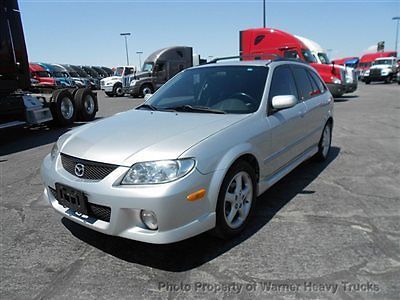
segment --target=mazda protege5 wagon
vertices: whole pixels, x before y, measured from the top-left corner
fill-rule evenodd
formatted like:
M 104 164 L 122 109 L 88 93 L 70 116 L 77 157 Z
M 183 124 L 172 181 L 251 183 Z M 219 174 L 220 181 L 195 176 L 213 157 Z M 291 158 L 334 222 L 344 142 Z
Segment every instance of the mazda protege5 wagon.
M 322 160 L 326 159 L 330 150 L 333 122 L 333 98 L 316 71 L 306 64 L 284 59 L 270 60 L 238 61 L 220 62 L 187 69 L 181 72 L 163 86 L 143 104 L 133 109 L 96 122 L 79 127 L 61 136 L 43 162 L 41 172 L 45 186 L 44 195 L 55 210 L 65 217 L 88 228 L 107 234 L 150 243 L 169 243 L 179 241 L 210 230 L 222 238 L 229 238 L 241 232 L 251 216 L 258 196 L 301 163 L 312 157 Z

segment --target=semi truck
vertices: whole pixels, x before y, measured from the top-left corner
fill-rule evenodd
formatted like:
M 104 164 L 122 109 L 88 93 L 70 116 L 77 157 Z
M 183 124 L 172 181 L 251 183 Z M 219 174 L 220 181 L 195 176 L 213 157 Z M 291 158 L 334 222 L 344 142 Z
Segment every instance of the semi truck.
M 118 66 L 115 70 L 113 75 L 102 79 L 100 81 L 100 86 L 101 90 L 103 90 L 107 96 L 111 97 L 115 96 L 120 97 L 122 96 L 127 92 L 123 90 L 123 78 L 130 75 L 130 74 L 134 74 L 136 70 L 136 66 Z
M 383 81 L 386 83 L 390 83 L 397 78 L 397 74 L 399 70 L 399 59 L 395 57 L 382 57 L 376 59 L 372 64 L 372 65 L 364 74 L 364 83 L 369 84 L 370 82 Z
M 325 50 L 316 42 L 307 38 L 301 36 L 295 35 L 295 37 L 301 41 L 311 52 L 316 59 L 317 63 L 321 64 L 332 65 Z M 358 85 L 356 73 L 355 69 L 344 65 L 338 65 L 338 67 L 344 71 L 345 75 L 345 79 L 344 83 L 345 89 L 345 93 L 351 93 L 356 90 Z
M 371 66 L 375 59 L 383 57 L 396 57 L 398 52 L 394 51 L 378 51 L 380 52 L 370 53 L 364 54 L 360 59 L 358 66 L 356 70 L 359 75 L 359 79 L 364 82 L 364 77 L 365 73 Z
M 171 78 L 182 70 L 193 66 L 195 61 L 197 66 L 197 64 L 201 64 L 205 62 L 205 60 L 201 59 L 199 55 L 193 55 L 193 51 L 192 47 L 182 46 L 174 46 L 160 49 L 151 54 L 144 62 L 142 67 L 141 72 L 136 72 L 129 76 L 124 76 L 122 80 L 124 93 L 128 93 L 134 97 L 145 97 L 146 94 L 152 94 Z
M 35 125 L 47 122 L 52 120 L 58 125 L 68 125 L 77 120 L 88 121 L 94 118 L 98 109 L 97 102 L 97 95 L 89 89 L 80 88 L 58 88 L 54 85 L 42 86 L 43 85 L 31 86 L 31 77 L 23 29 L 17 0 L 4 0 L 0 2 L 0 129 L 24 125 Z M 38 81 L 32 78 L 32 81 Z
M 256 58 L 260 55 L 267 54 L 275 54 L 287 58 L 302 60 L 310 64 L 320 75 L 334 97 L 340 97 L 346 92 L 345 81 L 345 72 L 338 66 L 323 64 L 319 64 L 306 45 L 294 36 L 281 30 L 270 28 L 257 28 L 240 31 L 240 55 L 248 60 Z

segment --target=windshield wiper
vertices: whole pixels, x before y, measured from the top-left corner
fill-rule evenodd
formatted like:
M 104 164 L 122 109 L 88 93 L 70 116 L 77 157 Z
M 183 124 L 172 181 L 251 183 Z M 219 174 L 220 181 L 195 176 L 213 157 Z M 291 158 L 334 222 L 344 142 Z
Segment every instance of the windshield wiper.
M 149 109 L 153 111 L 157 111 L 158 109 L 158 108 L 150 104 L 143 104 L 135 108 L 138 109 L 145 108 Z
M 213 109 L 207 107 L 203 107 L 187 105 L 183 105 L 179 106 L 171 107 L 164 108 L 164 110 L 168 110 L 186 112 L 193 112 L 208 113 L 221 114 L 225 114 L 225 112 L 221 110 Z

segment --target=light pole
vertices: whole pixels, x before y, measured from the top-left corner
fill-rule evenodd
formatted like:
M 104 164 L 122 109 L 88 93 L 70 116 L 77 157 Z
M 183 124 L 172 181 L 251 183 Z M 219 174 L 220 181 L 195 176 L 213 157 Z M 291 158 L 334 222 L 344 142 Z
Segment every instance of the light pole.
M 396 21 L 396 31 L 395 46 L 395 50 L 397 53 L 398 41 L 399 25 L 400 17 L 398 16 L 396 17 L 394 17 L 391 19 Z
M 266 28 L 266 0 L 263 0 L 263 27 Z
M 141 51 L 137 51 L 136 54 L 138 54 L 139 62 L 139 69 L 141 69 L 141 54 L 143 54 L 143 52 Z
M 128 33 L 120 33 L 121 36 L 124 36 L 125 42 L 126 54 L 127 62 L 128 67 L 129 65 L 129 60 L 128 49 L 127 40 L 127 36 L 129 36 L 132 34 L 130 33 L 126 32 Z

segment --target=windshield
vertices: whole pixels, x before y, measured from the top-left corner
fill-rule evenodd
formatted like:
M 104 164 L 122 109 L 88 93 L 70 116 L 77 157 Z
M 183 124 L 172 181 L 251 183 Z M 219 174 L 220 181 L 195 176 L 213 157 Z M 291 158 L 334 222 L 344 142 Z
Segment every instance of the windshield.
M 69 77 L 67 73 L 65 72 L 60 72 L 56 71 L 58 72 L 53 72 L 53 76 L 56 77 Z
M 80 77 L 78 73 L 73 71 L 70 71 L 69 73 L 71 77 Z
M 303 55 L 306 62 L 313 63 L 317 62 L 315 58 L 312 54 L 310 50 L 307 50 L 303 49 L 301 50 Z
M 115 71 L 114 72 L 114 76 L 122 76 L 123 74 L 123 72 L 124 68 L 122 67 L 117 67 Z
M 380 60 L 375 60 L 377 61 L 373 62 L 373 65 L 391 65 L 393 64 L 393 60 L 387 59 L 382 59 Z
M 82 69 L 78 67 L 72 67 L 79 75 L 81 77 L 89 77 L 89 75 Z
M 322 64 L 330 64 L 330 61 L 327 55 L 325 54 L 327 53 L 318 53 L 319 60 L 320 60 Z
M 237 114 L 245 114 L 255 112 L 260 105 L 264 89 L 268 71 L 268 67 L 254 66 L 217 66 L 213 67 L 190 69 L 180 73 L 166 84 L 153 96 L 145 103 L 158 110 L 178 110 L 187 107 L 191 110 L 180 110 L 187 112 L 197 112 L 200 110 L 213 112 L 217 112 Z
M 35 76 L 42 77 L 51 77 L 51 74 L 49 72 L 45 71 L 35 71 L 34 74 Z
M 152 72 L 153 67 L 153 63 L 144 63 L 143 68 L 142 66 L 142 71 L 145 72 Z

